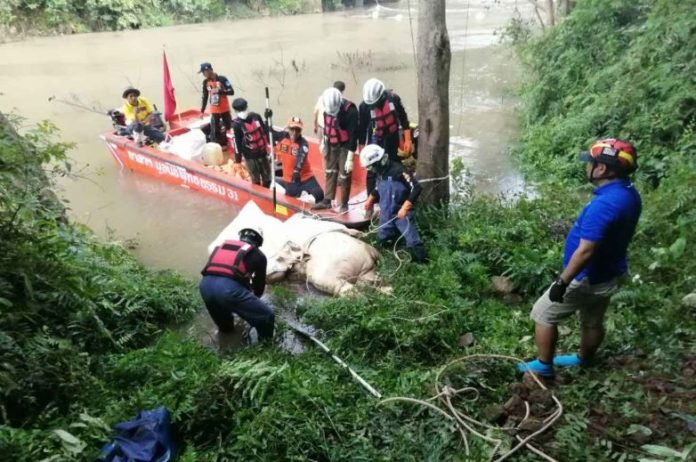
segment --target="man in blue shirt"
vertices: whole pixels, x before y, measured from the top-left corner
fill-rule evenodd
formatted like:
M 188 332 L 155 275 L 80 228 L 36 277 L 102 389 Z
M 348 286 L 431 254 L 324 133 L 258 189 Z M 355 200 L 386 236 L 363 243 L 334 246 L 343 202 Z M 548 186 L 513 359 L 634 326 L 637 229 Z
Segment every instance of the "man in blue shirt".
M 634 146 L 630 142 L 614 139 L 603 139 L 591 145 L 589 151 L 580 153 L 580 159 L 585 162 L 587 179 L 596 186 L 594 196 L 581 212 L 566 239 L 564 254 L 564 270 L 534 306 L 530 317 L 535 321 L 535 337 L 539 359 L 517 365 L 522 373 L 530 370 L 541 376 L 552 377 L 554 373 L 554 366 L 568 367 L 585 365 L 592 359 L 604 337 L 604 316 L 611 296 L 618 287 L 619 280 L 628 270 L 627 249 L 633 237 L 641 211 L 641 197 L 628 178 L 637 169 L 637 155 Z M 557 323 L 577 312 L 579 313 L 582 331 L 579 354 L 554 356 L 558 332 Z

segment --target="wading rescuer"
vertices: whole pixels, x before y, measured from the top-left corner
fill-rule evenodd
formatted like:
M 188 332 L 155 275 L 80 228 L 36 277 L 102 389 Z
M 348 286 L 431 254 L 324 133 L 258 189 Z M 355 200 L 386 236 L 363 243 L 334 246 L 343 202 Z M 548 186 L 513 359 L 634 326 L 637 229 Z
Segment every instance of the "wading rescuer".
M 269 146 L 267 127 L 260 115 L 253 112 L 247 112 L 248 104 L 244 98 L 236 98 L 232 104 L 236 116 L 232 123 L 232 129 L 234 134 L 235 156 L 235 165 L 237 166 L 244 160 L 248 171 L 254 184 L 270 187 L 271 180 L 270 162 L 268 158 Z
M 207 62 L 200 64 L 199 73 L 203 74 L 205 78 L 202 84 L 202 98 L 201 113 L 204 113 L 207 107 L 211 117 L 209 141 L 213 141 L 223 146 L 227 146 L 226 131 L 231 128 L 231 122 L 230 107 L 228 97 L 234 95 L 234 90 L 230 81 L 225 77 L 214 72 L 211 64 Z
M 371 209 L 376 201 L 380 207 L 379 227 L 377 236 L 379 243 L 383 246 L 387 246 L 396 239 L 403 238 L 414 262 L 419 263 L 425 263 L 427 259 L 425 248 L 416 228 L 415 215 L 413 207 L 422 189 L 417 180 L 406 172 L 403 166 L 400 162 L 389 159 L 383 148 L 377 145 L 366 145 L 360 153 L 360 163 L 376 176 L 376 186 L 370 193 L 365 204 L 365 209 Z
M 239 240 L 229 240 L 215 248 L 202 272 L 203 277 L 199 286 L 201 294 L 207 309 L 222 334 L 234 331 L 233 313 L 238 315 L 256 329 L 260 340 L 272 338 L 274 329 L 274 311 L 260 299 L 265 289 L 267 259 L 259 248 L 263 245 L 262 229 L 250 227 L 239 231 Z
M 351 185 L 355 151 L 357 146 L 358 113 L 356 105 L 343 97 L 338 88 L 328 88 L 323 93 L 322 98 L 324 110 L 323 119 L 323 152 L 325 159 L 326 195 L 322 201 L 316 204 L 315 209 L 322 209 L 330 208 L 336 192 L 337 182 L 341 189 L 340 212 L 347 212 Z
M 627 249 L 633 237 L 642 208 L 640 195 L 629 179 L 629 175 L 637 169 L 637 152 L 630 142 L 614 139 L 603 139 L 592 144 L 589 150 L 580 154 L 580 159 L 586 163 L 586 177 L 595 187 L 594 196 L 581 212 L 566 238 L 564 254 L 564 270 L 534 305 L 531 316 L 535 323 L 535 337 L 538 353 L 538 359 L 525 363 L 537 375 L 549 377 L 554 376 L 554 366 L 569 367 L 589 365 L 604 337 L 604 317 L 612 295 L 617 290 L 620 278 L 628 272 Z M 558 334 L 558 323 L 579 312 L 581 331 L 580 347 L 578 354 L 554 356 Z M 518 364 L 519 371 L 526 372 L 525 364 Z
M 129 135 L 132 134 L 143 134 L 154 142 L 158 143 L 164 141 L 166 137 L 164 131 L 164 124 L 158 116 L 153 105 L 149 100 L 142 96 L 139 90 L 135 88 L 127 88 L 122 95 L 125 100 L 121 110 L 124 116 L 126 125 L 125 133 Z M 139 145 L 143 144 L 141 140 L 137 140 Z
M 384 83 L 375 78 L 371 78 L 363 85 L 363 101 L 360 105 L 359 112 L 358 143 L 367 145 L 372 144 L 381 146 L 385 151 L 391 161 L 400 162 L 402 157 L 409 157 L 412 152 L 412 141 L 410 125 L 407 114 L 399 96 L 391 90 L 385 89 Z M 367 172 L 367 193 L 369 194 L 375 186 L 375 177 L 373 172 Z M 366 209 L 366 215 L 372 216 L 372 209 Z
M 286 131 L 274 131 L 273 135 L 274 139 L 276 156 L 282 162 L 282 178 L 276 178 L 277 183 L 284 187 L 287 195 L 293 197 L 300 197 L 303 190 L 312 195 L 317 203 L 323 200 L 324 194 L 322 189 L 312 172 L 310 163 L 308 158 L 309 148 L 307 140 L 302 136 L 303 122 L 299 117 L 292 117 L 288 122 Z

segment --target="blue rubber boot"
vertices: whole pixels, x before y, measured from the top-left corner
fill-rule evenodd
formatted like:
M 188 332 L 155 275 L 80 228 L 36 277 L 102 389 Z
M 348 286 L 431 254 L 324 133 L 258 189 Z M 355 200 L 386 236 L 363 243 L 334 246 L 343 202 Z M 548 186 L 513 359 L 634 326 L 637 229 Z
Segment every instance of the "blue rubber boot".
M 542 362 L 538 359 L 524 363 L 518 363 L 517 366 L 518 370 L 523 373 L 529 372 L 530 370 L 536 374 L 543 377 L 553 377 L 554 373 L 553 364 L 548 364 Z
M 553 362 L 553 366 L 566 367 L 572 367 L 585 366 L 586 362 L 576 354 L 570 355 L 559 355 L 554 357 Z

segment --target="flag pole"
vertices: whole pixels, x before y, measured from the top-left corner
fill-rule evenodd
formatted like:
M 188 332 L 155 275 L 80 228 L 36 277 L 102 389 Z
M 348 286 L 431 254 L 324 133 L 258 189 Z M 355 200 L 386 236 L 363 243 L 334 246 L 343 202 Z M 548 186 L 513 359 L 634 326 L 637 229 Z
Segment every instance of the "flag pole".
M 275 216 L 277 203 L 276 192 L 275 169 L 275 152 L 273 144 L 273 132 L 272 117 L 267 117 L 266 121 L 268 128 L 269 141 L 271 152 L 271 183 L 273 203 L 273 212 Z M 266 105 L 266 110 L 270 109 L 269 96 L 269 91 L 268 87 L 265 87 Z

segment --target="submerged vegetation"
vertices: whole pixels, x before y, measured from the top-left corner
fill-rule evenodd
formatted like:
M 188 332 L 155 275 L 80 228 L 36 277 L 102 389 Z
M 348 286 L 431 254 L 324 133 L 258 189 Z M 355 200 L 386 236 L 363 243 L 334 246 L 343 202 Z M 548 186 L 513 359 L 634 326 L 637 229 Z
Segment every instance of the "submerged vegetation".
M 538 197 L 514 202 L 463 192 L 447 210 L 420 210 L 419 220 L 432 260 L 428 266 L 402 265 L 387 251 L 381 269 L 394 295 L 371 290 L 350 298 L 305 302 L 277 287 L 273 299 L 321 330 L 325 341 L 386 397 L 429 398 L 436 394 L 436 380 L 454 388 L 475 387 L 479 394 L 456 397 L 455 405 L 476 420 L 495 423 L 520 421 L 508 398 L 524 394 L 512 363 L 480 358 L 451 368 L 438 378 L 440 368 L 465 354 L 496 354 L 526 357 L 535 354 L 529 308 L 559 268 L 564 236 L 592 189 L 581 180 L 575 154 L 594 137 L 615 135 L 636 141 L 641 167 L 637 180 L 646 207 L 631 252 L 632 277 L 613 300 L 607 322 L 607 337 L 596 367 L 562 373 L 553 389 L 565 411 L 549 432 L 534 440 L 534 445 L 558 460 L 687 459 L 696 409 L 694 338 L 696 316 L 680 299 L 696 288 L 696 210 L 693 199 L 696 182 L 694 123 L 696 84 L 696 11 L 688 2 L 619 0 L 582 2 L 560 26 L 523 46 L 523 58 L 533 73 L 522 94 L 526 108 L 518 157 L 540 183 Z M 6 124 L 0 132 L 0 448 L 4 460 L 90 461 L 109 436 L 111 425 L 135 416 L 138 411 L 164 405 L 172 411 L 182 461 L 273 460 L 466 460 L 464 443 L 454 424 L 436 412 L 413 403 L 394 402 L 379 404 L 328 358 L 310 346 L 299 358 L 271 345 L 249 347 L 222 356 L 165 327 L 188 319 L 203 306 L 189 283 L 172 274 L 148 272 L 116 243 L 99 243 L 87 229 L 66 220 L 61 204 L 50 192 L 52 177 L 69 173 L 65 145 L 47 141 L 48 125 L 18 139 Z M 493 445 L 469 434 L 470 460 L 486 460 Z M 529 394 L 532 417 L 548 416 L 547 397 Z M 569 352 L 577 347 L 577 324 L 569 323 L 570 335 L 561 335 L 559 349 Z M 492 287 L 491 276 L 506 275 L 513 284 L 512 293 L 500 294 Z M 516 443 L 513 435 L 493 430 L 485 434 L 504 440 L 500 455 Z M 513 460 L 537 460 L 527 450 L 516 453 Z

